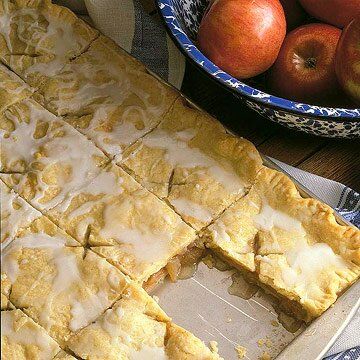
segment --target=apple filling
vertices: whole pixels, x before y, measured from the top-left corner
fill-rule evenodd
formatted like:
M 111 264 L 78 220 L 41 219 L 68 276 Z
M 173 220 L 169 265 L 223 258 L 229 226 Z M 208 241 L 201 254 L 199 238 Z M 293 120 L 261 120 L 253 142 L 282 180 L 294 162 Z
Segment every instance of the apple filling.
M 168 276 L 173 283 L 180 279 L 185 279 L 193 276 L 196 270 L 197 265 L 204 256 L 206 251 L 206 249 L 200 247 L 195 244 L 191 244 L 181 253 L 172 258 L 167 264 L 167 265 L 149 277 L 147 281 L 143 283 L 143 287 L 149 294 Z

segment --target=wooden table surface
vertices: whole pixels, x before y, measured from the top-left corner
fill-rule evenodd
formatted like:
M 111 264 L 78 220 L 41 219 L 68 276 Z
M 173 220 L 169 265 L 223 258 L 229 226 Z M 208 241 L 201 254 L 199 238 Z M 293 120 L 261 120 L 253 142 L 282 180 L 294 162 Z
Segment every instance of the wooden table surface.
M 261 117 L 246 107 L 230 93 L 209 78 L 188 61 L 181 91 L 192 100 L 238 134 L 252 141 L 263 154 L 268 155 L 304 170 L 342 183 L 360 192 L 360 140 L 327 139 L 308 135 L 284 128 Z M 146 11 L 154 17 L 158 16 L 153 0 L 140 0 Z

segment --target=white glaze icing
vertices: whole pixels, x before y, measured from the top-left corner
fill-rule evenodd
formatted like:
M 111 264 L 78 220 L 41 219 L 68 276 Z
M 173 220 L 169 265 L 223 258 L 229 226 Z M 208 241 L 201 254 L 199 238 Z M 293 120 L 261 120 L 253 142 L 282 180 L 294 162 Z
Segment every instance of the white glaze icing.
M 69 326 L 70 329 L 75 332 L 92 322 L 102 313 L 103 309 L 108 307 L 109 301 L 106 292 L 101 290 L 96 294 L 88 292 L 88 296 L 85 300 L 81 301 L 74 299 L 71 304 L 71 315 L 72 317 Z
M 130 345 L 132 341 L 131 336 L 125 331 L 121 327 L 121 319 L 124 315 L 124 312 L 120 306 L 115 309 L 108 309 L 100 320 L 99 323 L 100 326 L 110 337 L 112 344 L 115 345 L 119 343 Z
M 39 349 L 39 351 L 37 359 L 42 360 L 47 360 L 53 358 L 59 349 L 56 343 L 48 336 L 44 330 L 33 323 L 29 317 L 25 323 L 24 321 L 23 325 L 15 330 L 14 326 L 15 318 L 15 311 L 5 311 L 1 313 L 1 337 L 7 337 L 9 342 L 19 344 L 25 346 L 36 345 Z
M 320 295 L 318 288 L 318 284 L 317 280 L 322 272 L 326 272 L 328 273 L 347 269 L 348 267 L 345 261 L 338 255 L 336 255 L 329 245 L 322 243 L 316 243 L 312 245 L 308 244 L 304 237 L 302 241 L 296 241 L 295 246 L 292 250 L 285 252 L 285 254 L 289 267 L 282 270 L 282 278 L 287 287 L 295 288 L 299 291 L 304 292 L 309 298 L 315 298 Z
M 27 225 L 37 218 L 41 216 L 40 212 L 33 208 L 21 198 L 12 190 L 9 190 L 0 180 L 1 200 L 1 248 L 2 250 L 12 241 L 15 236 L 17 231 L 22 227 Z
M 224 162 L 221 164 L 197 148 L 191 147 L 188 143 L 195 135 L 191 129 L 187 132 L 182 131 L 178 133 L 172 134 L 161 129 L 157 129 L 147 135 L 142 140 L 142 144 L 148 147 L 155 148 L 160 148 L 165 150 L 165 158 L 173 167 L 194 168 L 199 167 L 199 174 L 203 173 L 205 168 L 209 172 L 214 179 L 224 186 L 226 190 L 232 193 L 237 193 L 243 191 L 244 185 L 243 183 L 232 168 L 231 165 Z
M 137 351 L 133 348 L 129 348 L 129 359 L 132 360 L 145 360 L 143 359 L 152 360 L 167 360 L 168 356 L 166 355 L 164 347 L 152 347 L 145 345 L 144 345 Z
M 39 139 L 34 137 L 36 127 L 39 122 L 46 122 L 49 124 L 57 121 L 57 118 L 52 114 L 31 100 L 25 100 L 21 102 L 22 107 L 18 106 L 14 109 L 17 112 L 13 113 L 5 111 L 4 116 L 14 124 L 15 130 L 10 133 L 0 129 L 1 142 L 3 151 L 10 164 L 17 160 L 23 160 L 29 165 L 34 159 L 34 155 L 39 149 L 49 138 L 48 134 Z
M 184 198 L 180 198 L 176 199 L 171 199 L 170 202 L 174 207 L 178 213 L 184 215 L 189 216 L 201 221 L 201 222 L 208 223 L 210 222 L 212 218 L 212 214 L 210 210 L 205 207 Z
M 47 76 L 53 76 L 63 67 L 67 58 L 78 53 L 87 46 L 87 41 L 75 33 L 75 27 L 63 19 L 56 16 L 51 16 L 50 12 L 43 11 L 41 12 L 37 9 L 28 8 L 24 7 L 11 12 L 10 11 L 6 0 L 4 1 L 6 5 L 4 14 L 0 18 L 0 32 L 5 40 L 10 54 L 14 54 L 14 50 L 11 36 L 15 36 L 26 45 L 24 50 L 24 54 L 51 55 L 52 57 L 46 57 L 45 62 L 39 61 L 40 57 L 32 57 L 36 60 L 33 65 L 26 69 L 26 75 L 37 72 Z M 45 21 L 47 21 L 46 28 L 44 27 Z M 16 28 L 16 35 L 13 33 Z
M 154 232 L 148 228 L 148 226 L 144 224 L 128 228 L 124 224 L 120 223 L 116 213 L 123 211 L 128 211 L 127 207 L 136 205 L 135 201 L 132 204 L 128 203 L 123 203 L 120 209 L 117 204 L 107 206 L 104 212 L 104 226 L 100 231 L 100 235 L 105 238 L 109 238 L 113 239 L 123 246 L 125 251 L 132 254 L 140 261 L 151 263 L 164 258 L 168 254 L 172 236 L 169 232 Z
M 304 230 L 300 221 L 296 219 L 291 217 L 287 214 L 283 212 L 273 208 L 268 204 L 264 197 L 262 200 L 262 205 L 259 214 L 255 215 L 253 218 L 255 226 L 260 230 L 269 231 L 275 227 L 291 232 L 304 233 Z

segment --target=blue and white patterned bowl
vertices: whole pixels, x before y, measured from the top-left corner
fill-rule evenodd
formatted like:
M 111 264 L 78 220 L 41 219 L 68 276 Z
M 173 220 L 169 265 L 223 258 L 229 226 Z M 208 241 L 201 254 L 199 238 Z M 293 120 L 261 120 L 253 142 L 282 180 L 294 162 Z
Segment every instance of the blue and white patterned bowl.
M 263 116 L 286 127 L 321 136 L 330 137 L 355 138 L 360 136 L 360 109 L 329 108 L 299 103 L 274 96 L 252 87 L 238 80 L 222 70 L 213 63 L 197 48 L 192 39 L 195 39 L 201 19 L 209 0 L 156 0 L 158 7 L 170 34 L 184 54 L 193 61 L 196 65 L 221 84 L 228 88 L 251 108 Z

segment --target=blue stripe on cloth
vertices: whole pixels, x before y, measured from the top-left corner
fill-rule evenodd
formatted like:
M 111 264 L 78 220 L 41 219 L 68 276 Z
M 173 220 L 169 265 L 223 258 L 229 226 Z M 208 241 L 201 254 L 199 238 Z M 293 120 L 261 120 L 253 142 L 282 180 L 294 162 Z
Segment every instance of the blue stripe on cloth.
M 345 219 L 349 221 L 354 225 L 360 228 L 360 194 L 349 188 L 345 187 L 342 192 L 338 203 L 336 209 Z
M 349 349 L 341 353 L 326 357 L 322 360 L 360 360 L 360 346 L 350 349 Z

